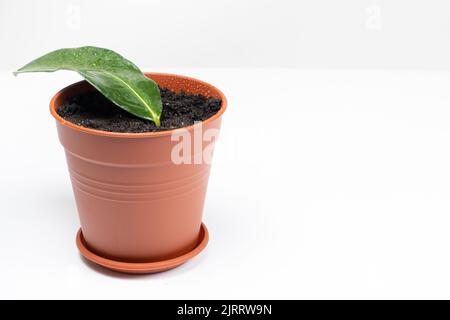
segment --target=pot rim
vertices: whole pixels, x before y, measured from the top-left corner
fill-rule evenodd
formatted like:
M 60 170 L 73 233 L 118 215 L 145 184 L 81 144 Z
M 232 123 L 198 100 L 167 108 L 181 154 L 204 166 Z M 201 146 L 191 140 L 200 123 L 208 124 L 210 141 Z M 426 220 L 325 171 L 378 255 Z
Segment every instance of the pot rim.
M 88 128 L 77 125 L 62 118 L 56 111 L 56 100 L 67 91 L 76 86 L 87 81 L 82 80 L 65 87 L 57 92 L 52 98 L 50 102 L 50 113 L 59 123 L 65 126 L 88 134 L 111 137 L 124 138 L 146 138 L 166 136 L 172 135 L 179 130 L 187 130 L 191 132 L 196 124 L 180 128 L 157 132 L 132 133 L 112 132 Z M 203 126 L 221 117 L 227 107 L 227 100 L 223 92 L 214 86 L 204 81 L 191 77 L 169 73 L 149 72 L 144 72 L 145 75 L 151 78 L 152 75 L 162 76 L 166 76 L 185 79 L 186 80 L 199 82 L 209 87 L 213 91 L 218 93 L 222 102 L 220 110 L 211 117 L 201 122 Z

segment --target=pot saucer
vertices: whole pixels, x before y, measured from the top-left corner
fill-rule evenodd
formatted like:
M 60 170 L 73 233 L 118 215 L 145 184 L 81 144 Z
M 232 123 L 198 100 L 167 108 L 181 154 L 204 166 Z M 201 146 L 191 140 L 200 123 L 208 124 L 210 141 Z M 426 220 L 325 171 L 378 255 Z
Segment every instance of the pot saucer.
M 187 253 L 174 258 L 159 261 L 142 263 L 133 263 L 114 260 L 102 257 L 89 250 L 83 237 L 82 230 L 80 229 L 77 234 L 76 241 L 77 246 L 82 256 L 88 260 L 101 266 L 118 272 L 134 274 L 142 274 L 162 272 L 179 266 L 200 253 L 207 245 L 209 238 L 209 234 L 206 227 L 202 222 L 197 246 Z

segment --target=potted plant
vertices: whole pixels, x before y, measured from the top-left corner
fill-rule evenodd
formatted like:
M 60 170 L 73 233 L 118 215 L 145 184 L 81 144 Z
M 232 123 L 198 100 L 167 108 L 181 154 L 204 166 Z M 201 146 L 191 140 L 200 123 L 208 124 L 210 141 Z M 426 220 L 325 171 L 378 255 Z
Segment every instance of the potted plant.
M 150 273 L 163 271 L 176 267 L 201 252 L 208 242 L 208 231 L 201 221 L 210 167 L 210 159 L 227 103 L 224 94 L 213 86 L 200 80 L 178 75 L 159 73 L 143 73 L 132 63 L 111 50 L 94 47 L 80 47 L 53 51 L 29 63 L 14 73 L 33 72 L 52 72 L 58 70 L 70 70 L 78 72 L 85 80 L 71 85 L 61 90 L 50 101 L 50 113 L 55 118 L 60 142 L 64 147 L 81 225 L 76 241 L 81 254 L 89 260 L 107 268 L 126 273 Z

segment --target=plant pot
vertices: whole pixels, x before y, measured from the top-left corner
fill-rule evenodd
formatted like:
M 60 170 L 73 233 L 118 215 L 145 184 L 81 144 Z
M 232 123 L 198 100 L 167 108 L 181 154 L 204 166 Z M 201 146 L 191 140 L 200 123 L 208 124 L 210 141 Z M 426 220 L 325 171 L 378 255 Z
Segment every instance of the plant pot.
M 56 109 L 71 95 L 96 90 L 84 80 L 64 88 L 54 96 L 50 104 L 50 112 L 56 120 L 58 135 L 65 152 L 80 220 L 81 228 L 77 236 L 77 245 L 82 255 L 93 262 L 114 270 L 129 273 L 149 273 L 167 270 L 179 265 L 196 255 L 206 246 L 208 239 L 208 231 L 202 223 L 202 215 L 210 168 L 208 162 L 175 164 L 171 159 L 172 150 L 180 141 L 172 141 L 172 135 L 180 130 L 143 133 L 120 133 L 100 131 L 76 125 L 65 120 L 56 113 Z M 154 73 L 145 74 L 162 86 L 177 92 L 182 91 L 193 94 L 201 94 L 222 99 L 222 106 L 218 113 L 201 123 L 203 132 L 210 129 L 218 131 L 227 102 L 224 94 L 211 85 L 199 80 L 177 75 Z M 191 153 L 193 158 L 199 153 L 214 146 L 202 138 L 199 146 Z M 192 137 L 199 126 L 191 126 L 180 129 L 187 131 Z

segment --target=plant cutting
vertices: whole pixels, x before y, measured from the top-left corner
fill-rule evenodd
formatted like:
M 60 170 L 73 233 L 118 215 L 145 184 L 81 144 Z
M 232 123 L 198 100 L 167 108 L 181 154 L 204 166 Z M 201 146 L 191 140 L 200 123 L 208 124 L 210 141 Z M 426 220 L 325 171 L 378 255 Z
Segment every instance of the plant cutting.
M 226 99 L 222 92 L 208 83 L 185 76 L 160 73 L 143 73 L 133 63 L 111 50 L 94 47 L 81 47 L 53 51 L 33 61 L 16 71 L 15 74 L 30 72 L 51 72 L 59 70 L 77 71 L 84 79 L 61 90 L 50 100 L 50 111 L 56 122 L 59 139 L 64 148 L 81 225 L 76 241 L 81 254 L 87 259 L 104 267 L 125 273 L 151 273 L 171 269 L 187 261 L 202 251 L 208 242 L 208 230 L 202 222 L 203 208 L 210 168 L 210 161 L 202 161 L 202 156 L 212 152 L 217 134 L 220 128 L 221 118 L 226 108 Z

